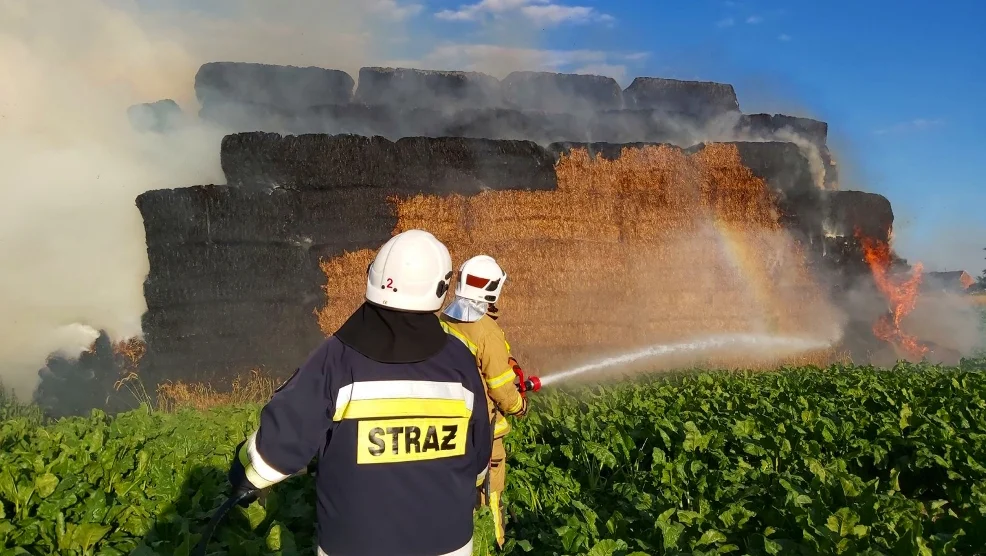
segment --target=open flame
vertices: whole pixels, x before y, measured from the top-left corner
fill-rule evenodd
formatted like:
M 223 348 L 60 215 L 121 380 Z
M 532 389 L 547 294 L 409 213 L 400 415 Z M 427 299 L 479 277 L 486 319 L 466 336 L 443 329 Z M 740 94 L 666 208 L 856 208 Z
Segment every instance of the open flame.
M 134 372 L 136 371 L 142 358 L 146 351 L 146 345 L 140 338 L 132 337 L 125 340 L 119 341 L 113 345 L 113 350 L 115 355 L 122 357 L 124 366 L 127 371 Z
M 972 276 L 967 273 L 963 272 L 960 276 L 959 280 L 964 289 L 968 289 L 975 284 L 975 280 Z
M 890 311 L 879 318 L 873 326 L 873 332 L 879 338 L 895 345 L 915 359 L 919 359 L 925 355 L 929 348 L 919 342 L 917 338 L 901 330 L 901 320 L 914 309 L 920 285 L 923 277 L 922 273 L 923 267 L 919 262 L 913 266 L 911 277 L 901 282 L 893 280 L 888 273 L 892 261 L 889 243 L 866 237 L 864 237 L 857 228 L 855 236 L 860 239 L 864 251 L 865 259 L 871 269 L 876 285 L 888 300 Z

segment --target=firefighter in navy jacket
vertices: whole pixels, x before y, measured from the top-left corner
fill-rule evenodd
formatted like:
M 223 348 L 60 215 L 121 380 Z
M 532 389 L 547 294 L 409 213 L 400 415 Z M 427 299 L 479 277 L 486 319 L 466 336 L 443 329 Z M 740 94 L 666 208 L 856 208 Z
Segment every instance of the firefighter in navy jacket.
M 440 309 L 453 275 L 448 249 L 428 232 L 411 229 L 388 240 L 368 269 L 366 301 L 332 336 L 310 354 L 306 362 L 276 392 L 261 412 L 259 428 L 238 447 L 229 475 L 234 495 L 270 486 L 305 468 L 317 456 L 318 553 L 334 556 L 408 556 L 471 555 L 476 487 L 483 483 L 490 464 L 492 431 L 486 408 L 484 385 L 471 352 L 461 341 L 445 333 L 435 313 Z

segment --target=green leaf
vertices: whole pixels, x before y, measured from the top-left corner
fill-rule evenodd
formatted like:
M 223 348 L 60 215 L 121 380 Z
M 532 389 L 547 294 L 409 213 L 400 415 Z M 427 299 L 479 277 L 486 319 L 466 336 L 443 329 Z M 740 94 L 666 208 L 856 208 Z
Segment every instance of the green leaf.
M 596 543 L 588 552 L 588 556 L 612 556 L 617 550 L 626 550 L 628 547 L 624 541 L 620 540 L 604 539 Z
M 35 489 L 40 498 L 47 498 L 53 494 L 60 480 L 54 475 L 50 473 L 44 473 L 44 474 L 37 476 L 35 480 Z
M 697 546 L 705 546 L 718 543 L 725 542 L 727 539 L 726 535 L 714 529 L 705 531 L 697 542 Z
M 85 523 L 80 525 L 71 524 L 67 524 L 67 533 L 70 539 L 69 544 L 69 548 L 86 551 L 96 546 L 99 541 L 111 531 L 111 527 L 104 525 L 89 523 Z

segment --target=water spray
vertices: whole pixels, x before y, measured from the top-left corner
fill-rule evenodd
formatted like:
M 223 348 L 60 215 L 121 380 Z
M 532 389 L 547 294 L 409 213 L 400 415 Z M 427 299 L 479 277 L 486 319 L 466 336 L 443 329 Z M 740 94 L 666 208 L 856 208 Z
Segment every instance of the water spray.
M 539 382 L 539 386 L 553 383 L 589 372 L 607 369 L 653 358 L 682 353 L 699 352 L 734 346 L 746 347 L 757 350 L 776 349 L 780 348 L 793 353 L 830 348 L 836 341 L 831 341 L 792 337 L 751 334 L 730 334 L 713 336 L 678 343 L 653 345 L 630 352 L 593 361 L 565 371 L 546 376 Z

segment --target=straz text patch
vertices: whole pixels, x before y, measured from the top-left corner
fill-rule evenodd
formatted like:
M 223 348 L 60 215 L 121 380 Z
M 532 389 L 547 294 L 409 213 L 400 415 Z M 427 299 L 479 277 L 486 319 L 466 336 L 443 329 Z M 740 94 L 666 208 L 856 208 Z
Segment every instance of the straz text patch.
M 357 464 L 392 463 L 427 460 L 464 455 L 467 441 L 469 421 L 468 417 L 418 417 L 412 418 L 374 420 L 361 420 L 358 425 Z

